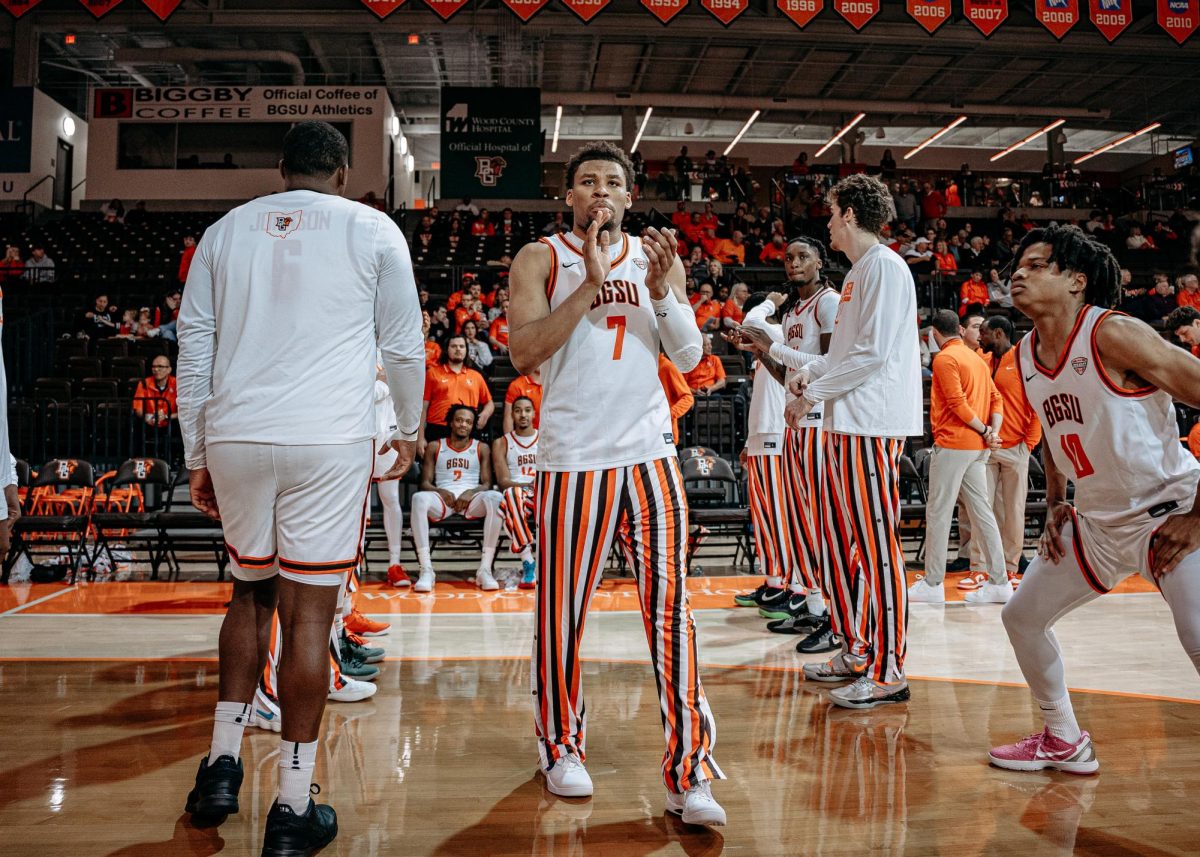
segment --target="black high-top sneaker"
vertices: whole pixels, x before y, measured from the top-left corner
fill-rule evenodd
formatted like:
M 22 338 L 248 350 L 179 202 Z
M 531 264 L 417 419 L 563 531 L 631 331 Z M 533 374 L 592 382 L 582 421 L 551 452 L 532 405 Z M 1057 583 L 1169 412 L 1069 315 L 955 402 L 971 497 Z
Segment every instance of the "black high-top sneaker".
M 238 795 L 243 779 L 243 766 L 240 759 L 235 761 L 232 756 L 222 755 L 210 767 L 207 756 L 202 759 L 196 775 L 195 785 L 188 795 L 185 807 L 185 811 L 194 815 L 207 816 L 218 816 L 238 813 L 239 809 Z
M 280 804 L 277 799 L 271 807 L 267 819 L 264 841 L 261 857 L 309 857 L 333 841 L 338 832 L 336 814 L 331 806 L 317 803 L 311 799 L 304 814 L 296 814 L 289 804 Z M 314 784 L 312 793 L 319 794 L 321 789 Z

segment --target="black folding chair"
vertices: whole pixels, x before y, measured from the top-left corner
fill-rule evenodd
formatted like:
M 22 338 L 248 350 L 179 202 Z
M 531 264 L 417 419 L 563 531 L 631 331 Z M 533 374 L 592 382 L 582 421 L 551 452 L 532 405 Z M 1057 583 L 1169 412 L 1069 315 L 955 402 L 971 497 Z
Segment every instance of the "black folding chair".
M 12 560 L 23 554 L 34 564 L 33 545 L 44 541 L 56 549 L 65 547 L 67 551 L 69 582 L 74 580 L 87 553 L 86 544 L 91 518 L 95 483 L 93 467 L 89 462 L 76 459 L 51 459 L 29 480 L 29 493 L 26 500 L 28 511 L 14 527 Z M 6 567 L 4 573 L 5 582 L 10 569 Z
M 139 542 L 146 546 L 152 570 L 151 579 L 157 579 L 160 566 L 166 555 L 165 543 L 158 525 L 158 514 L 164 508 L 171 483 L 169 467 L 165 461 L 155 458 L 131 458 L 123 463 L 112 477 L 101 480 L 103 489 L 97 500 L 98 511 L 93 512 L 92 521 L 96 539 L 92 559 L 92 564 L 103 552 L 114 569 L 116 561 L 112 551 L 112 542 L 119 537 L 127 544 Z

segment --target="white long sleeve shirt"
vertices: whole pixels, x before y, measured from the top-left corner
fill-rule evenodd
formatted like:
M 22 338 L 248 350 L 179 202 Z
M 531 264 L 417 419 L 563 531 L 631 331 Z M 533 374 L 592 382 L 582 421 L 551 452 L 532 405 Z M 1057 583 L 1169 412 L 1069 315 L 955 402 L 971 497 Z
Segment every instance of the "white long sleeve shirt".
M 762 362 L 758 359 L 753 378 L 753 389 L 748 416 L 746 450 L 748 455 L 782 455 L 782 438 L 786 425 L 784 417 L 785 397 L 784 387 L 771 375 Z M 747 313 L 743 321 L 743 325 L 763 329 L 775 344 L 783 341 L 782 325 L 769 323 L 767 319 L 776 309 L 770 301 L 764 301 Z
M 417 438 L 424 382 L 424 355 L 419 304 L 407 245 L 398 227 L 379 210 L 333 195 L 303 189 L 258 198 L 233 210 L 206 231 L 191 265 L 179 317 L 178 405 L 188 467 L 205 466 L 208 442 L 235 441 L 291 445 L 349 444 L 375 437 L 374 387 L 377 342 L 395 407 L 398 440 Z
M 843 283 L 841 301 L 828 352 L 805 366 L 812 380 L 803 396 L 813 403 L 824 402 L 824 429 L 854 435 L 898 438 L 922 434 L 922 393 L 915 290 L 908 267 L 898 254 L 881 244 L 872 247 L 852 266 Z

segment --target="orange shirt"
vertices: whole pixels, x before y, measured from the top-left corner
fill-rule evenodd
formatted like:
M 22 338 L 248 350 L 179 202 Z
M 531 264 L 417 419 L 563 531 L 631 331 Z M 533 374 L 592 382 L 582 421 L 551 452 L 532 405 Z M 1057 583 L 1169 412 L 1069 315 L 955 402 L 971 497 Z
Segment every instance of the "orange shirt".
M 1016 362 L 1016 348 L 1012 347 L 1001 357 L 992 379 L 1002 399 L 1004 417 L 1000 432 L 1001 446 L 1006 449 L 1011 448 L 1022 442 L 1032 451 L 1042 438 L 1042 429 L 1036 413 L 1027 400 Z
M 977 282 L 971 278 L 962 283 L 960 290 L 960 296 L 961 300 L 959 312 L 960 318 L 964 315 L 967 307 L 974 303 L 979 303 L 986 307 L 989 301 L 987 283 L 982 281 Z
M 700 329 L 704 330 L 706 322 L 710 319 L 719 318 L 722 310 L 722 304 L 714 299 L 709 299 L 711 300 L 698 302 L 695 306 L 696 322 Z
M 460 306 L 466 294 L 466 290 L 460 290 L 451 294 L 447 300 L 446 305 L 447 310 L 452 312 L 458 307 Z
M 1187 437 L 1187 445 L 1190 452 L 1200 460 L 1200 422 L 1198 422 L 1190 431 Z
M 706 390 L 718 381 L 727 377 L 721 359 L 715 355 L 709 354 L 703 356 L 695 368 L 684 375 L 689 388 L 695 390 Z
M 489 329 L 489 336 L 507 348 L 509 344 L 509 330 L 507 316 L 501 315 L 492 322 Z
M 455 328 L 456 333 L 461 333 L 464 325 L 467 320 L 474 320 L 476 324 L 477 329 L 483 327 L 486 323 L 485 317 L 481 313 L 470 311 L 461 305 L 454 313 L 456 327 Z
M 539 427 L 540 419 L 540 412 L 543 393 L 543 388 L 541 384 L 535 381 L 527 375 L 522 375 L 510 382 L 505 395 L 505 402 L 510 405 L 518 398 L 523 396 L 529 398 L 533 403 L 535 411 L 533 424 L 535 428 Z
M 424 345 L 425 349 L 425 360 L 427 368 L 438 362 L 442 352 L 440 344 L 433 340 L 426 340 Z
M 136 389 L 133 404 L 133 412 L 144 418 L 148 414 L 156 414 L 155 426 L 162 428 L 169 424 L 171 416 L 178 414 L 177 399 L 177 379 L 172 375 L 168 377 L 166 388 L 162 390 L 159 389 L 153 376 L 148 377 L 141 381 Z
M 740 325 L 744 319 L 744 313 L 741 307 L 737 305 L 734 300 L 731 298 L 725 301 L 721 311 L 721 319 L 729 318 L 733 320 L 735 324 Z
M 759 258 L 760 262 L 769 264 L 776 262 L 782 262 L 786 257 L 786 248 L 777 246 L 773 242 L 766 244 L 760 253 Z
M 492 400 L 485 380 L 481 374 L 475 370 L 465 367 L 459 372 L 455 372 L 447 366 L 439 363 L 427 368 L 424 396 L 424 401 L 428 403 L 427 423 L 431 424 L 444 425 L 450 406 L 456 404 L 463 404 L 478 409 Z
M 674 443 L 679 444 L 679 433 L 678 420 L 691 409 L 694 403 L 694 397 L 683 376 L 678 369 L 665 355 L 660 353 L 659 358 L 659 375 L 668 403 L 672 420 Z
M 1185 288 L 1180 288 L 1177 293 L 1177 303 L 1179 307 L 1187 306 L 1191 306 L 1200 310 L 1200 289 L 1195 292 L 1190 292 Z
M 934 253 L 933 257 L 935 269 L 940 272 L 947 273 L 953 273 L 957 271 L 957 263 L 954 257 L 950 252 L 945 253 Z
M 731 264 L 743 265 L 745 261 L 745 244 L 737 245 L 730 239 L 718 239 L 715 245 L 714 251 L 714 255 L 724 263 Z
M 930 415 L 935 445 L 942 448 L 961 450 L 982 450 L 986 448 L 983 437 L 968 425 L 972 418 L 977 418 L 990 425 L 992 413 L 1003 413 L 1003 403 L 985 363 L 965 345 L 961 339 L 957 337 L 948 341 L 933 358 Z

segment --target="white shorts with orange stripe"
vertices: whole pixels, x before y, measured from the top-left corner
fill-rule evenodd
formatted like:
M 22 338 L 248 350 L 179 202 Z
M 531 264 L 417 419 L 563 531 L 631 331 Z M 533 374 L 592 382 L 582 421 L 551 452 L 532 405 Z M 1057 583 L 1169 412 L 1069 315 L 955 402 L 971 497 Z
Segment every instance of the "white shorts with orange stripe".
M 513 554 L 518 554 L 533 543 L 534 539 L 530 524 L 535 509 L 534 494 L 534 486 L 514 486 L 504 490 L 502 509 L 505 530 L 510 540 L 510 548 Z
M 539 754 L 544 770 L 569 753 L 585 758 L 586 720 L 579 659 L 586 615 L 621 518 L 629 521 L 629 546 L 652 663 L 655 670 L 666 743 L 661 772 L 668 789 L 680 794 L 698 781 L 725 778 L 710 755 L 716 739 L 715 722 L 699 678 L 695 627 L 686 592 L 687 504 L 677 459 L 670 457 L 635 465 L 595 471 L 539 472 L 536 492 L 538 588 L 531 676 Z
M 748 455 L 746 459 L 749 508 L 754 531 L 755 548 L 761 572 L 765 577 L 787 579 L 794 565 L 792 558 L 792 535 L 789 524 L 787 483 L 784 478 L 784 455 Z
M 790 564 L 790 584 L 793 589 L 826 590 L 824 576 L 828 573 L 829 562 L 821 518 L 825 492 L 823 483 L 824 469 L 823 430 L 819 423 L 798 429 L 787 428 L 784 435 L 783 472 L 787 487 L 785 517 L 788 547 L 785 554 Z
M 341 585 L 358 560 L 375 451 L 373 439 L 353 444 L 292 446 L 236 442 L 216 442 L 208 445 L 208 464 L 222 517 L 226 545 L 232 561 L 232 576 L 245 581 L 263 580 L 278 574 L 290 580 L 317 585 Z

